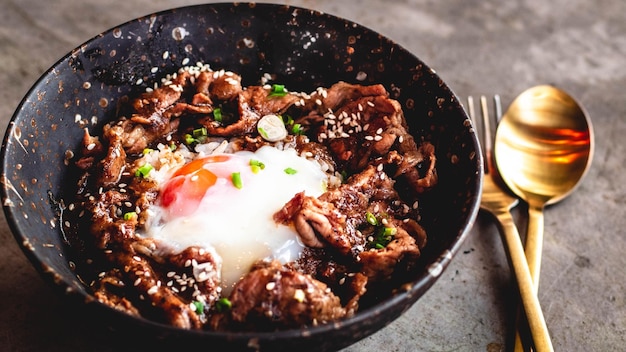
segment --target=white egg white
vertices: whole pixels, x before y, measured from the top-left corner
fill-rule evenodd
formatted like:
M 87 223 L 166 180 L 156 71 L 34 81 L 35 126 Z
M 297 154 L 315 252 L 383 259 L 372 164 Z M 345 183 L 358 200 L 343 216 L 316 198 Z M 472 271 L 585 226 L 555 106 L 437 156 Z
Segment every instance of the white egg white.
M 281 150 L 267 145 L 254 152 L 243 151 L 235 153 L 232 159 L 221 164 L 204 166 L 219 176 L 216 183 L 205 194 L 196 210 L 189 215 L 174 217 L 169 214 L 167 209 L 157 204 L 149 208 L 149 216 L 144 235 L 157 239 L 167 247 L 168 251 L 179 252 L 190 246 L 199 246 L 218 254 L 222 259 L 221 285 L 224 293 L 228 293 L 234 284 L 246 273 L 254 262 L 267 258 L 273 258 L 288 262 L 298 258 L 303 248 L 294 229 L 274 222 L 273 215 L 285 205 L 296 193 L 303 192 L 307 195 L 317 197 L 325 191 L 328 177 L 317 162 L 300 157 L 294 149 Z M 243 186 L 239 189 L 234 187 L 229 176 L 235 172 L 240 172 Z M 264 168 L 253 173 L 249 162 L 252 158 L 264 164 Z

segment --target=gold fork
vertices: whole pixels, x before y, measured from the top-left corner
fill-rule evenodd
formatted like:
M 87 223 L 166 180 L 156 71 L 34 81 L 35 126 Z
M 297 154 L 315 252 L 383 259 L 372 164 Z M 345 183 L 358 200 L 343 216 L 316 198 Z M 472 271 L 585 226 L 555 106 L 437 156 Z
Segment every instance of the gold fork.
M 519 201 L 504 191 L 497 181 L 497 171 L 492 154 L 493 141 L 491 131 L 487 100 L 485 96 L 480 97 L 483 132 L 482 137 L 483 157 L 485 161 L 485 168 L 480 208 L 495 217 L 505 248 L 512 271 L 516 280 L 522 306 L 528 325 L 534 348 L 536 352 L 553 351 L 553 347 L 541 308 L 533 287 L 533 283 L 526 259 L 523 246 L 517 229 L 510 211 Z M 476 127 L 477 122 L 474 110 L 474 102 L 472 97 L 468 97 L 468 112 Z M 496 108 L 496 115 L 501 117 L 501 107 L 500 98 L 496 94 L 494 101 Z

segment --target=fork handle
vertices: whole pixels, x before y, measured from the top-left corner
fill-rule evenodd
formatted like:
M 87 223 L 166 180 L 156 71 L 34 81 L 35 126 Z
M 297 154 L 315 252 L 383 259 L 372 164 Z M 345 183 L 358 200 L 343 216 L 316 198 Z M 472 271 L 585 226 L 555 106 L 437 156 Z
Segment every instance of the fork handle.
M 500 225 L 502 238 L 517 284 L 523 309 L 527 320 L 534 346 L 536 352 L 554 351 L 550 338 L 546 323 L 537 297 L 521 240 L 518 232 L 511 215 L 509 211 L 503 211 L 496 215 Z
M 538 289 L 542 256 L 544 225 L 543 205 L 537 206 L 529 203 L 528 213 L 529 213 L 527 233 L 524 246 L 528 266 L 533 283 L 534 293 L 538 294 Z M 523 328 L 523 318 L 518 312 L 517 323 L 517 330 L 515 338 L 514 352 L 524 352 L 524 346 L 522 342 L 522 338 L 523 332 L 519 330 Z

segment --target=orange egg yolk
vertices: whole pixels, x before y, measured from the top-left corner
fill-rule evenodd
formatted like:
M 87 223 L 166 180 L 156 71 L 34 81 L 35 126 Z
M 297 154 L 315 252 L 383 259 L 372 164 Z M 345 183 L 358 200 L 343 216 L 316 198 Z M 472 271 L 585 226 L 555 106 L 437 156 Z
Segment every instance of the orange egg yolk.
M 194 160 L 184 165 L 177 170 L 166 183 L 162 189 L 160 195 L 160 201 L 162 206 L 169 210 L 171 215 L 178 216 L 188 215 L 196 210 L 209 188 L 215 184 L 219 177 L 205 167 L 206 164 L 226 162 L 231 158 L 226 155 L 215 155 Z

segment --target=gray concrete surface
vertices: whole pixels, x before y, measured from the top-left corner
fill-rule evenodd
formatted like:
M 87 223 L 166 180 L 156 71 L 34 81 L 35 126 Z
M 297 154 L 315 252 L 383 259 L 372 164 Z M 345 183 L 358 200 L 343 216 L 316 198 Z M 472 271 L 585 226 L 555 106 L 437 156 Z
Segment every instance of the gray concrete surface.
M 356 21 L 397 41 L 435 69 L 459 96 L 499 93 L 505 105 L 526 88 L 535 84 L 552 83 L 566 89 L 586 107 L 594 124 L 597 142 L 593 167 L 577 191 L 561 203 L 546 209 L 544 255 L 539 296 L 556 351 L 623 351 L 626 347 L 626 218 L 624 210 L 626 195 L 626 2 L 619 0 L 434 1 L 430 0 L 380 1 L 301 0 L 276 2 L 309 7 Z M 462 250 L 435 286 L 407 312 L 388 327 L 350 347 L 344 351 L 510 351 L 514 287 L 497 230 L 488 217 L 480 216 Z M 40 75 L 63 55 L 91 37 L 122 22 L 159 10 L 202 2 L 187 0 L 80 1 L 0 0 L 0 119 L 3 132 L 21 98 Z M 40 279 L 18 247 L 2 217 L 0 221 L 0 351 L 121 351 L 121 347 L 109 342 L 101 332 L 88 329 L 68 317 L 61 302 Z M 525 232 L 526 218 L 524 207 L 513 211 L 521 232 Z

